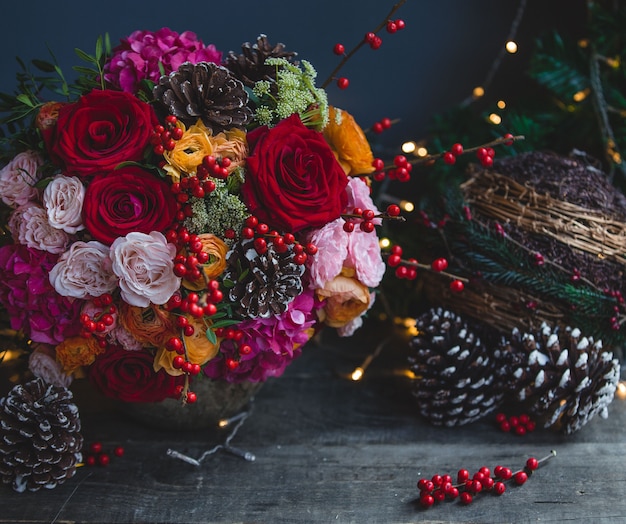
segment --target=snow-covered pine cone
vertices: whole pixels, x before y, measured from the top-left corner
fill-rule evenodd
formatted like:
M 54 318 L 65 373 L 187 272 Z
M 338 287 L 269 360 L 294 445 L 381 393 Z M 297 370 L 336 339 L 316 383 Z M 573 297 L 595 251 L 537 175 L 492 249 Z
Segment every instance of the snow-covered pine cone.
M 514 393 L 517 400 L 527 405 L 530 413 L 539 419 L 543 426 L 567 434 L 575 433 L 597 414 L 604 418 L 608 416 L 608 406 L 613 400 L 620 374 L 619 362 L 611 352 L 603 351 L 601 340 L 596 341 L 591 337 L 584 337 L 578 328 L 561 330 L 544 323 L 537 333 L 522 333 L 515 329 L 508 344 L 513 347 L 514 352 L 524 355 L 522 362 L 514 371 L 518 386 Z
M 463 319 L 453 312 L 439 308 L 432 309 L 417 319 L 418 334 L 410 343 L 409 366 L 416 376 L 413 391 L 420 413 L 435 425 L 457 426 L 473 422 L 495 410 L 503 401 L 504 393 L 500 381 L 500 369 L 505 363 L 503 351 L 498 348 L 497 335 L 486 328 Z
M 74 403 L 71 391 L 63 387 L 46 384 L 43 380 L 37 378 L 22 385 L 15 386 L 6 397 L 0 399 L 0 478 L 4 484 L 12 484 L 13 489 L 19 492 L 36 491 L 43 487 L 49 489 L 56 487 L 75 474 L 77 463 L 82 460 L 81 452 L 83 441 L 78 409 Z
M 181 65 L 178 70 L 161 77 L 153 91 L 154 99 L 164 107 L 168 113 L 174 115 L 187 126 L 195 124 L 200 118 L 207 128 L 211 129 L 214 135 L 222 131 L 234 128 L 243 129 L 252 118 L 252 110 L 247 106 L 248 96 L 242 83 L 227 68 L 208 62 L 193 64 L 187 62 Z

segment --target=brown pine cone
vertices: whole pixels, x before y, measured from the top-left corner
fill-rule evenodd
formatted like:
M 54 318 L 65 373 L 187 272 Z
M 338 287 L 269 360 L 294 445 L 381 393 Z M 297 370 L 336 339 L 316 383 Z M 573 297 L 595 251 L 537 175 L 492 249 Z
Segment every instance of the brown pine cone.
M 236 54 L 231 50 L 223 63 L 236 77 L 243 82 L 245 86 L 252 88 L 257 81 L 264 80 L 274 83 L 276 79 L 276 66 L 265 65 L 266 58 L 284 58 L 291 62 L 298 53 L 286 51 L 284 44 L 280 43 L 273 45 L 269 43 L 266 35 L 261 34 L 254 45 L 247 42 L 242 45 L 242 54 Z
M 517 400 L 528 405 L 529 412 L 540 420 L 543 426 L 567 434 L 575 433 L 597 414 L 604 418 L 608 417 L 608 406 L 613 400 L 620 374 L 619 364 L 611 352 L 603 351 L 601 341 L 594 342 L 593 337 L 584 337 L 579 329 L 568 328 L 561 330 L 544 323 L 537 333 L 526 333 L 514 332 L 509 343 L 513 347 L 515 352 L 523 354 L 524 358 L 513 374 L 518 378 L 517 389 L 514 393 Z
M 22 385 L 15 386 L 6 397 L 0 399 L 0 477 L 4 484 L 12 484 L 13 489 L 19 492 L 36 491 L 42 488 L 52 489 L 74 475 L 77 463 L 82 460 L 81 452 L 83 441 L 78 409 L 72 401 L 73 397 L 71 391 L 63 387 L 45 384 L 41 379 L 37 378 Z
M 224 280 L 234 282 L 234 286 L 229 291 L 229 298 L 235 305 L 235 310 L 240 316 L 253 318 L 258 317 L 265 318 L 283 313 L 294 298 L 302 293 L 303 288 L 301 277 L 304 271 L 304 266 L 294 263 L 294 254 L 291 246 L 285 253 L 278 253 L 274 248 L 272 243 L 268 241 L 266 253 L 260 254 L 256 251 L 253 239 L 248 239 L 234 245 L 227 255 L 228 266 L 224 274 Z
M 201 62 L 197 64 L 186 62 L 175 71 L 166 76 L 162 76 L 153 90 L 154 99 L 170 114 L 175 116 L 187 126 L 195 124 L 199 118 L 214 134 L 233 128 L 244 128 L 252 118 L 252 110 L 247 106 L 248 96 L 242 83 L 227 68 L 208 62 Z

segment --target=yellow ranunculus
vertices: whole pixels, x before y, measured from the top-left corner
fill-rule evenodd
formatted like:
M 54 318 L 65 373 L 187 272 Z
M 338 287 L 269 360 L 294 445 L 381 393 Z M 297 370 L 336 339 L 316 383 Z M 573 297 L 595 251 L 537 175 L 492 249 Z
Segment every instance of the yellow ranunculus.
M 353 269 L 343 268 L 340 274 L 333 279 L 325 283 L 324 287 L 315 291 L 320 300 L 325 300 L 325 304 L 322 311 L 322 319 L 328 326 L 337 328 L 342 327 L 365 312 L 369 308 L 370 302 L 370 296 L 369 289 L 355 278 Z
M 202 320 L 188 316 L 189 323 L 194 326 L 195 330 L 193 336 L 184 336 L 184 342 L 186 350 L 186 357 L 191 363 L 203 365 L 217 355 L 221 341 L 219 338 L 214 345 L 206 336 L 206 326 Z M 170 351 L 162 347 L 156 352 L 154 363 L 154 369 L 157 373 L 160 369 L 164 369 L 167 373 L 173 376 L 178 376 L 183 374 L 182 370 L 174 368 L 172 364 L 173 359 L 178 355 L 175 351 Z
M 354 176 L 372 173 L 375 169 L 372 165 L 374 158 L 370 145 L 363 131 L 350 114 L 345 111 L 330 106 L 329 111 L 329 121 L 323 132 L 326 140 L 334 152 L 338 161 L 348 176 Z
M 90 365 L 94 362 L 97 355 L 102 353 L 106 350 L 99 346 L 96 337 L 90 337 L 86 338 L 77 336 L 66 339 L 56 347 L 56 359 L 62 367 L 64 372 L 68 375 L 75 375 L 80 371 L 81 367 Z
M 214 145 L 211 139 L 211 131 L 199 119 L 196 124 L 192 125 L 186 130 L 183 123 L 179 122 L 176 124 L 184 129 L 184 133 L 180 140 L 176 141 L 174 149 L 164 152 L 164 157 L 167 163 L 163 168 L 170 176 L 174 183 L 180 182 L 181 176 L 190 175 L 195 175 L 197 168 L 201 163 L 205 156 L 214 154 Z

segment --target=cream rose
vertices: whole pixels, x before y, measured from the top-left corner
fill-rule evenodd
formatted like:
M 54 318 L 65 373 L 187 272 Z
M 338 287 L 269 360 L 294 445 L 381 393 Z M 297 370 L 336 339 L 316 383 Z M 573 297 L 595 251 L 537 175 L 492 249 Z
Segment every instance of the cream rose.
M 0 170 L 0 197 L 4 203 L 12 207 L 16 207 L 36 199 L 38 195 L 38 191 L 35 187 L 35 183 L 39 180 L 38 169 L 43 163 L 42 159 L 39 154 L 33 151 L 28 151 L 17 154 L 4 168 Z
M 69 241 L 69 235 L 65 232 L 51 226 L 48 221 L 47 214 L 44 208 L 32 202 L 28 202 L 15 210 L 10 217 L 8 225 L 13 237 L 16 241 L 29 247 L 56 254 L 63 253 Z
M 109 248 L 100 242 L 94 241 L 86 242 L 78 241 L 73 243 L 68 251 L 62 254 L 56 264 L 50 272 L 49 277 L 50 283 L 60 295 L 77 298 L 97 297 L 103 294 L 112 292 L 117 286 L 118 281 L 111 268 L 111 261 L 109 257 Z
M 85 188 L 81 181 L 76 177 L 68 177 L 60 175 L 52 180 L 47 186 L 44 191 L 43 198 L 43 203 L 47 213 L 49 223 L 54 227 L 62 230 L 70 234 L 74 234 L 84 228 L 81 215 L 85 192 Z
M 180 287 L 181 279 L 173 273 L 173 260 L 176 254 L 176 247 L 168 242 L 162 233 L 154 231 L 148 234 L 137 232 L 132 232 L 123 237 L 117 238 L 110 247 L 110 254 L 112 262 L 112 269 L 119 279 L 122 299 L 130 305 L 141 307 L 146 307 L 151 303 L 159 305 L 165 304 L 169 299 Z
M 28 365 L 30 370 L 35 376 L 40 378 L 49 384 L 66 388 L 70 386 L 72 382 L 72 376 L 64 373 L 61 365 L 56 361 L 53 348 L 48 346 L 40 345 L 30 354 Z

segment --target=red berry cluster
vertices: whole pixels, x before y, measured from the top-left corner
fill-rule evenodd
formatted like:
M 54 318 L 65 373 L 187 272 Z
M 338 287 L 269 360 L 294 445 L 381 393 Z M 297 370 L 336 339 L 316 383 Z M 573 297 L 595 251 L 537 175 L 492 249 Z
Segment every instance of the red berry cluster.
M 391 267 L 395 268 L 395 274 L 397 278 L 401 279 L 414 280 L 417 276 L 417 271 L 418 263 L 417 259 L 411 258 L 406 260 L 402 259 L 403 250 L 401 246 L 395 245 L 391 247 L 390 254 L 387 259 L 387 264 Z
M 376 169 L 372 176 L 375 181 L 383 181 L 387 175 L 392 180 L 397 180 L 400 182 L 408 182 L 411 177 L 411 173 L 413 166 L 404 155 L 395 155 L 393 162 L 393 167 L 389 168 L 385 173 L 385 167 L 383 162 L 379 159 L 375 159 L 372 165 Z
M 481 493 L 490 492 L 497 495 L 502 495 L 506 490 L 506 482 L 511 480 L 517 485 L 524 484 L 541 463 L 556 455 L 554 450 L 551 454 L 539 460 L 533 457 L 528 458 L 523 469 L 514 472 L 509 468 L 498 465 L 494 469 L 492 477 L 490 468 L 484 466 L 471 475 L 468 469 L 460 469 L 457 474 L 455 483 L 450 475 L 434 475 L 431 479 L 423 478 L 418 480 L 417 487 L 420 491 L 419 504 L 426 509 L 438 502 L 442 502 L 447 499 L 453 500 L 458 498 L 462 504 L 468 505 L 472 503 L 475 496 Z
M 525 435 L 535 430 L 537 424 L 526 414 L 522 414 L 518 416 L 514 415 L 508 417 L 503 413 L 501 412 L 496 415 L 496 422 L 501 431 L 506 432 L 511 432 L 521 436 Z
M 610 318 L 611 328 L 615 331 L 621 330 L 620 317 L 620 309 L 619 305 L 623 305 L 625 301 L 623 296 L 620 290 L 605 289 L 604 292 L 607 296 L 614 298 L 618 304 L 614 305 L 613 308 L 615 315 Z
M 253 239 L 254 247 L 258 254 L 262 255 L 268 251 L 268 243 L 272 244 L 274 250 L 278 253 L 285 253 L 291 248 L 295 254 L 294 261 L 297 265 L 302 265 L 306 263 L 308 256 L 314 256 L 317 252 L 317 248 L 314 244 L 310 243 L 305 246 L 296 241 L 295 236 L 291 233 L 281 234 L 275 230 L 271 230 L 267 224 L 259 221 L 258 218 L 252 215 L 245 220 L 241 232 L 242 239 Z
M 111 460 L 111 456 L 108 452 L 104 451 L 102 444 L 99 442 L 92 442 L 89 447 L 89 451 L 86 455 L 85 460 L 85 465 L 90 466 L 108 466 Z M 113 456 L 118 457 L 122 457 L 124 454 L 124 448 L 121 446 L 116 446 L 112 452 Z
M 85 313 L 81 314 L 79 319 L 82 326 L 81 334 L 84 338 L 88 338 L 93 335 L 103 334 L 107 329 L 115 323 L 114 314 L 117 312 L 116 307 L 113 303 L 113 298 L 111 294 L 107 293 L 93 299 L 93 305 L 101 311 L 95 313 L 92 317 Z M 104 347 L 106 343 L 103 339 L 99 339 L 99 344 Z
M 374 123 L 371 128 L 372 132 L 377 133 L 375 134 L 380 134 L 385 130 L 389 129 L 392 125 L 392 122 L 390 118 L 386 117 L 384 118 L 383 118 L 379 121 Z
M 464 153 L 464 149 L 461 143 L 456 143 L 451 147 L 450 151 L 446 151 L 443 155 L 443 162 L 449 165 L 452 165 L 456 163 L 456 158 Z
M 382 38 L 378 36 L 375 32 L 367 32 L 364 37 L 364 42 L 369 45 L 371 49 L 375 50 L 381 47 L 382 43 Z M 405 28 L 406 26 L 405 22 L 401 19 L 396 20 L 388 20 L 385 25 L 386 31 L 390 34 L 396 33 L 396 32 Z
M 174 260 L 174 266 L 173 270 L 176 276 L 190 280 L 196 280 L 202 277 L 200 266 L 207 263 L 209 259 L 208 253 L 204 252 L 202 243 L 199 236 L 195 234 L 190 234 L 184 226 L 176 230 L 169 230 L 165 235 L 168 242 L 176 245 L 178 254 Z
M 156 125 L 153 129 L 152 135 L 150 140 L 154 153 L 161 156 L 166 151 L 170 151 L 174 149 L 176 144 L 176 141 L 181 139 L 184 132 L 182 128 L 177 126 L 178 118 L 173 115 L 168 115 L 165 119 L 165 126 L 160 124 Z

